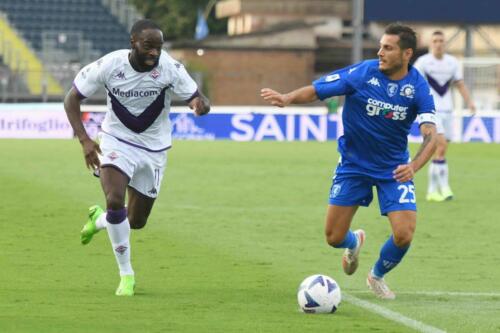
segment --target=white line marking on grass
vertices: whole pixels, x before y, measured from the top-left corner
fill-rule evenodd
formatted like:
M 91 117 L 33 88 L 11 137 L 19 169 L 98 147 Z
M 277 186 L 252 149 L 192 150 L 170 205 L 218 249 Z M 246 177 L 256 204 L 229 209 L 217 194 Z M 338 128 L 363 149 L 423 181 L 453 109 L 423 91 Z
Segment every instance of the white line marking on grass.
M 445 333 L 447 332 L 438 328 L 428 325 L 424 323 L 411 318 L 405 316 L 397 312 L 393 311 L 381 306 L 358 298 L 349 294 L 343 293 L 343 299 L 352 304 L 356 306 L 360 307 L 393 321 L 423 333 Z
M 452 296 L 475 297 L 493 297 L 497 296 L 500 297 L 500 292 L 470 292 L 448 291 L 408 291 L 406 292 L 402 291 L 398 291 L 398 294 L 407 295 L 411 295 L 434 296 Z M 370 294 L 373 292 L 367 291 L 356 291 L 352 290 L 348 293 L 355 294 Z

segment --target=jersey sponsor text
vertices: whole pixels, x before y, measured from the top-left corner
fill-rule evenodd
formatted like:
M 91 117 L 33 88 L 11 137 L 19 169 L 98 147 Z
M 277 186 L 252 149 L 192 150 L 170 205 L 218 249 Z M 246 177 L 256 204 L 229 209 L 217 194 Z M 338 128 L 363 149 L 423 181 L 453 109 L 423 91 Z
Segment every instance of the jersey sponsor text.
M 387 118 L 395 120 L 402 120 L 406 119 L 408 106 L 394 105 L 390 103 L 381 101 L 371 98 L 369 98 L 367 102 L 366 109 L 369 116 L 376 116 L 381 115 Z
M 133 90 L 123 91 L 119 88 L 112 87 L 112 91 L 113 95 L 123 97 L 140 97 L 138 98 L 145 97 L 155 96 L 159 95 L 160 91 L 154 90 Z

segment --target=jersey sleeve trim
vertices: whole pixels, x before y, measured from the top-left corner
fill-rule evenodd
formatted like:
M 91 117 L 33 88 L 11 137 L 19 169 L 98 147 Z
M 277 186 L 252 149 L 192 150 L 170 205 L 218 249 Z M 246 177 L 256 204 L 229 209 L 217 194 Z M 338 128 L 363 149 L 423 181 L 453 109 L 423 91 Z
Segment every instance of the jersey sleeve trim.
M 81 92 L 76 85 L 74 81 L 72 84 L 72 85 L 77 93 L 81 99 L 84 99 L 88 97 L 86 96 L 82 93 Z
M 199 96 L 200 96 L 200 94 L 198 90 L 197 90 L 186 100 L 185 101 L 186 103 L 190 103 L 193 99 Z
M 328 96 L 324 96 L 320 91 L 318 91 L 319 89 L 315 80 L 312 84 L 313 87 L 315 91 L 315 93 L 319 100 L 323 101 L 324 99 L 328 98 Z

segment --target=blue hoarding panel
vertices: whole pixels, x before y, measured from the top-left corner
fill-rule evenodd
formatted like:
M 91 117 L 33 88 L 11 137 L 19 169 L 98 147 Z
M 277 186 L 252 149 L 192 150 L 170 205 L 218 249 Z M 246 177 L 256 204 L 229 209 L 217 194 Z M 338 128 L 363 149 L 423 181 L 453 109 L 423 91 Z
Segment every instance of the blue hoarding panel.
M 364 17 L 366 22 L 373 21 L 385 21 L 432 22 L 465 23 L 471 24 L 488 23 L 500 23 L 500 1 L 496 0 L 435 0 L 366 0 L 364 3 Z
M 245 141 L 263 141 L 267 140 L 280 141 L 327 141 L 336 140 L 343 132 L 343 127 L 338 114 L 273 114 L 251 113 L 213 113 L 199 118 L 190 113 L 182 113 L 172 112 L 170 116 L 172 124 L 172 138 L 179 140 L 222 140 Z M 500 143 L 500 115 L 467 117 L 455 116 L 454 121 L 456 130 L 460 132 L 455 138 L 456 141 L 471 142 Z M 92 136 L 96 136 L 104 116 L 104 112 L 84 112 L 83 119 L 87 132 Z M 421 138 L 418 123 L 414 122 L 408 136 L 409 142 L 421 142 Z
M 171 117 L 174 139 L 228 139 L 238 141 L 261 141 L 266 140 L 289 141 L 302 141 L 315 140 L 320 141 L 333 140 L 337 138 L 337 122 L 338 116 L 334 115 L 260 114 L 212 114 L 202 117 L 196 117 L 191 114 L 183 113 L 172 113 Z

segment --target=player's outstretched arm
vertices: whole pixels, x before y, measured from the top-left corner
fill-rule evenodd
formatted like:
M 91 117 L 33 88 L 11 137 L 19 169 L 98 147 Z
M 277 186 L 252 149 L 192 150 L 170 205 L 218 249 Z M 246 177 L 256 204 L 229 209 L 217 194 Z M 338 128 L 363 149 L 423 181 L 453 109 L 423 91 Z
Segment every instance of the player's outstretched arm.
M 263 88 L 261 91 L 261 97 L 272 105 L 280 107 L 284 107 L 291 104 L 305 104 L 313 102 L 318 99 L 315 89 L 312 85 L 310 85 L 295 90 L 286 94 L 282 94 L 276 91 L 269 88 Z
M 83 152 L 87 168 L 96 169 L 101 165 L 97 155 L 101 151 L 98 144 L 89 137 L 83 125 L 81 118 L 81 113 L 80 104 L 82 99 L 76 90 L 72 87 L 65 97 L 64 102 L 64 106 L 66 114 L 76 136 L 79 140 L 82 146 Z
M 200 92 L 199 92 L 197 97 L 196 97 L 188 103 L 189 107 L 193 110 L 197 116 L 201 116 L 206 114 L 209 113 L 210 109 L 210 103 L 209 99 Z
M 423 123 L 420 127 L 420 131 L 423 138 L 423 141 L 417 153 L 413 159 L 409 164 L 399 165 L 394 172 L 394 177 L 397 181 L 401 182 L 405 182 L 411 180 L 416 172 L 422 168 L 428 161 L 433 155 L 436 148 L 437 138 L 436 126 L 431 123 Z
M 465 101 L 470 112 L 474 115 L 476 112 L 476 108 L 474 103 L 466 86 L 465 85 L 464 80 L 460 80 L 455 83 L 455 84 L 461 95 Z

